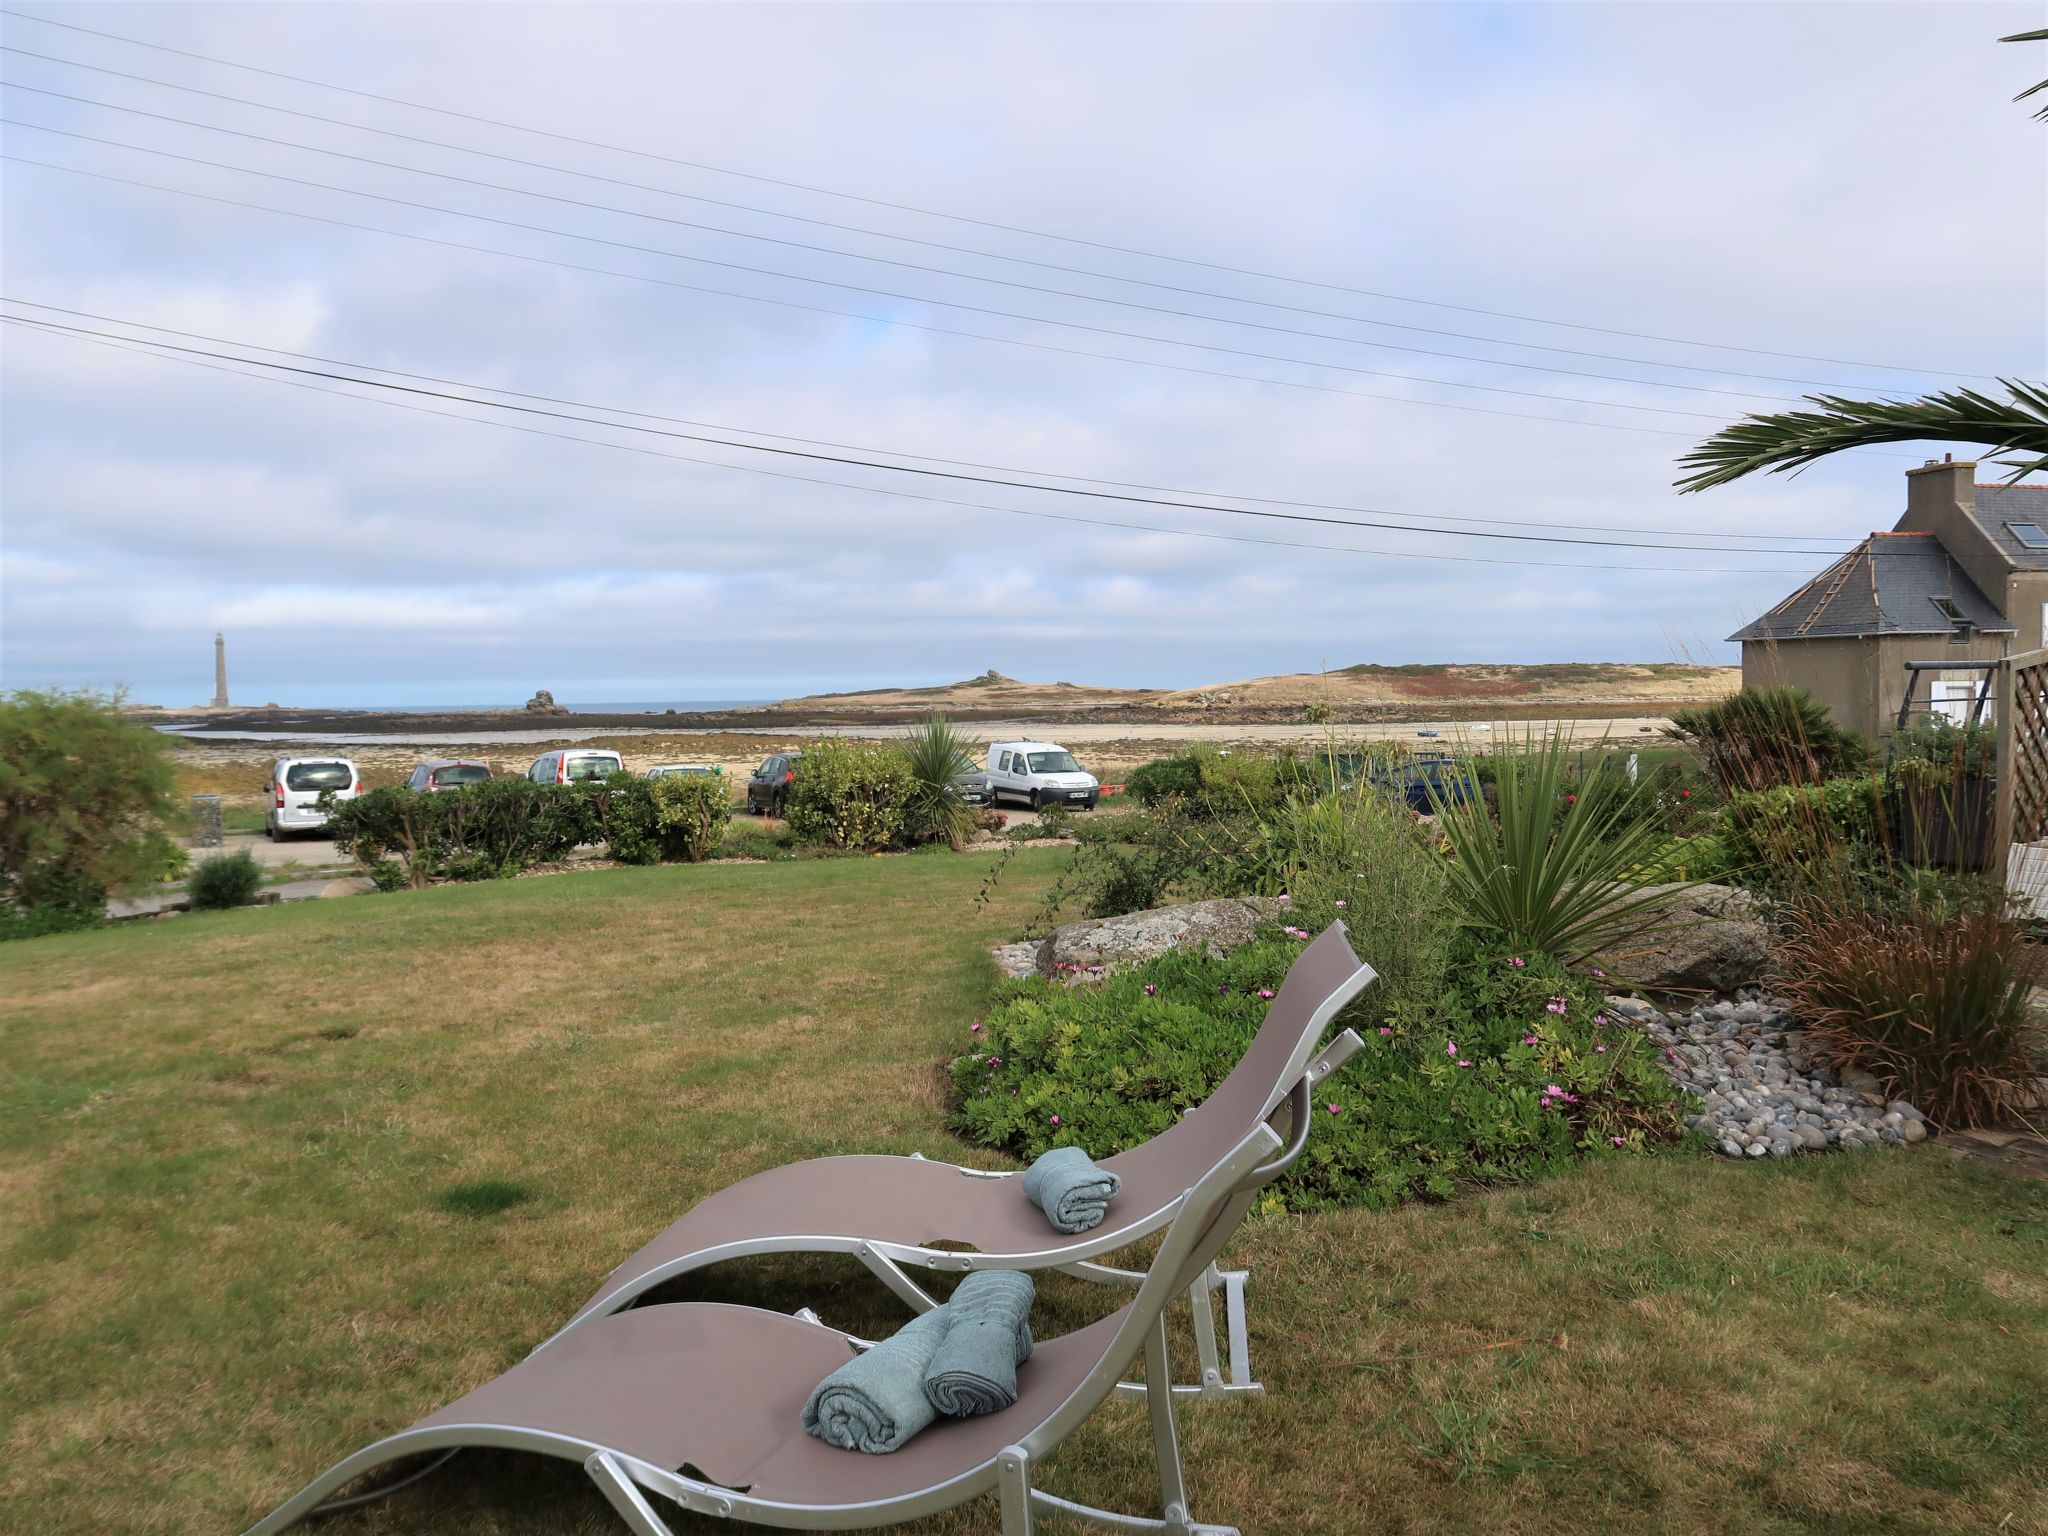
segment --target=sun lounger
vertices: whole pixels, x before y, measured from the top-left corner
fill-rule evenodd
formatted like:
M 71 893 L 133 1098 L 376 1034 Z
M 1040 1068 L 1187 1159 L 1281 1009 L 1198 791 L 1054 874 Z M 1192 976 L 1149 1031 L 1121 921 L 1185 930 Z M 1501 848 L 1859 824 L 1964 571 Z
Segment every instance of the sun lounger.
M 857 1352 L 858 1341 L 813 1321 L 716 1303 L 653 1305 L 593 1319 L 437 1413 L 343 1460 L 254 1526 L 247 1536 L 275 1536 L 316 1511 L 384 1496 L 415 1478 L 336 1502 L 329 1497 L 363 1476 L 403 1458 L 475 1447 L 546 1455 L 580 1462 L 634 1536 L 674 1536 L 655 1499 L 707 1516 L 806 1530 L 875 1529 L 997 1494 L 1004 1536 L 1032 1536 L 1035 1511 L 1169 1536 L 1237 1536 L 1233 1529 L 1191 1521 L 1174 1417 L 1165 1311 L 1172 1298 L 1199 1282 L 1263 1188 L 1299 1155 L 1313 1116 L 1296 1115 L 1288 1145 L 1263 1123 L 1221 1149 L 1190 1190 L 1174 1200 L 1171 1224 L 1130 1305 L 1072 1334 L 1041 1342 L 1018 1371 L 1019 1399 L 1002 1413 L 937 1422 L 890 1456 L 869 1456 L 835 1448 L 804 1432 L 800 1412 L 813 1386 Z M 1032 1489 L 1033 1471 L 1108 1397 L 1142 1352 L 1162 1507 L 1159 1518 L 1133 1517 L 1075 1504 Z
M 550 1349 L 582 1326 L 630 1306 L 651 1289 L 699 1268 L 735 1258 L 784 1252 L 855 1255 L 916 1312 L 937 1304 L 906 1270 L 1055 1269 L 1094 1280 L 1135 1285 L 1144 1275 L 1093 1262 L 1165 1227 L 1187 1188 L 1228 1149 L 1295 1095 L 1301 1100 L 1363 1044 L 1346 1029 L 1313 1061 L 1317 1043 L 1339 1011 L 1377 975 L 1353 953 L 1341 922 L 1307 945 L 1295 960 L 1245 1056 L 1202 1106 L 1155 1138 L 1099 1163 L 1122 1181 L 1103 1223 L 1079 1234 L 1063 1234 L 1023 1195 L 1018 1175 L 962 1168 L 913 1156 L 843 1156 L 789 1164 L 763 1172 L 709 1196 L 616 1268 L 595 1296 L 541 1349 Z M 1178 1390 L 1214 1396 L 1262 1390 L 1251 1374 L 1244 1310 L 1246 1272 L 1209 1270 L 1191 1285 L 1201 1379 Z M 1228 1375 L 1218 1357 L 1212 1296 L 1224 1292 Z

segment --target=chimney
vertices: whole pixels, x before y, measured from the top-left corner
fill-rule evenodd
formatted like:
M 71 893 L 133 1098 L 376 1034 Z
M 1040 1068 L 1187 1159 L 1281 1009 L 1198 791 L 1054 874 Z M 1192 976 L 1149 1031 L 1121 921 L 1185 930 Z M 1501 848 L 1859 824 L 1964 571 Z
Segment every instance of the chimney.
M 215 639 L 215 687 L 212 707 L 220 709 L 230 708 L 229 704 L 223 635 L 217 631 Z
M 1919 520 L 1924 513 L 1939 511 L 1952 511 L 1959 507 L 1967 513 L 1974 508 L 1974 476 L 1977 466 L 1974 461 L 1956 461 L 1946 455 L 1940 460 L 1929 459 L 1921 467 L 1906 471 L 1908 482 L 1908 516 L 1914 527 L 1925 528 L 1929 524 Z

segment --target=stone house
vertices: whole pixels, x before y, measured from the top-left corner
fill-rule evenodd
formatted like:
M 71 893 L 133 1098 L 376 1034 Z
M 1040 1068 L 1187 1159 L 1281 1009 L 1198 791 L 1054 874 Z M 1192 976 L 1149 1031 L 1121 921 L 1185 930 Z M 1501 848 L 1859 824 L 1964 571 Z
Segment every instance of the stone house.
M 1836 721 L 1874 740 L 1893 726 L 1908 686 L 1907 663 L 1982 661 L 2043 647 L 2048 608 L 2048 485 L 1976 485 L 1975 463 L 1942 460 L 1907 472 L 1907 509 L 1892 530 L 1872 535 L 1731 638 L 1741 643 L 1744 687 L 1801 686 L 1829 707 Z M 1984 673 L 1959 669 L 1922 678 L 1918 698 L 1961 720 Z

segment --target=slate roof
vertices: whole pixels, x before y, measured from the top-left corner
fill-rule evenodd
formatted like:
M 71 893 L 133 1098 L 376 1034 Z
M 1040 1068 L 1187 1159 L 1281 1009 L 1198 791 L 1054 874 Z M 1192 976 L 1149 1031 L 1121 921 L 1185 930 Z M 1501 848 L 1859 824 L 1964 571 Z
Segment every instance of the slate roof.
M 2014 522 L 2034 522 L 2048 532 L 2048 484 L 1977 484 L 1975 488 L 1975 505 L 1972 516 L 2014 570 L 2048 571 L 2048 549 L 2029 549 L 2012 536 L 2007 525 Z
M 1955 624 L 1934 601 L 1946 598 L 1977 630 L 1993 633 L 2016 632 L 1931 533 L 1876 533 L 1746 627 L 1727 638 L 1732 641 L 1809 639 L 1907 634 L 1950 634 Z

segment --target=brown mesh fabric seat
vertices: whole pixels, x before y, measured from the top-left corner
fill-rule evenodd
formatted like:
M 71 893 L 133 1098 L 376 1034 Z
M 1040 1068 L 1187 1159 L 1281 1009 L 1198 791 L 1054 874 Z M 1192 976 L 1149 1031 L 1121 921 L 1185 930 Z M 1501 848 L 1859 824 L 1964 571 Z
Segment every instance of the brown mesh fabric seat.
M 1262 1188 L 1299 1155 L 1313 1117 L 1302 1113 L 1282 1156 L 1280 1135 L 1261 1123 L 1228 1149 L 1175 1204 L 1176 1214 L 1132 1304 L 1085 1329 L 1042 1343 L 1018 1371 L 1019 1399 L 1002 1413 L 935 1424 L 890 1456 L 867 1456 L 830 1447 L 802 1431 L 801 1408 L 812 1387 L 862 1346 L 820 1323 L 721 1304 L 658 1305 L 596 1318 L 436 1413 L 344 1460 L 252 1527 L 249 1536 L 274 1536 L 312 1513 L 400 1488 L 328 1503 L 340 1488 L 401 1458 L 475 1447 L 539 1454 L 580 1461 L 635 1536 L 673 1536 L 657 1504 L 663 1499 L 699 1514 L 807 1530 L 869 1529 L 890 1525 L 996 1493 L 1005 1536 L 1031 1536 L 1034 1511 L 1049 1511 L 1130 1531 L 1235 1536 L 1229 1529 L 1190 1520 L 1173 1410 L 1164 1308 L 1209 1265 Z M 1162 1510 L 1157 1518 L 1114 1514 L 1051 1497 L 1031 1488 L 1031 1473 L 1113 1390 L 1143 1351 Z
M 1018 1179 L 908 1156 L 854 1156 L 819 1159 L 770 1169 L 706 1197 L 615 1269 L 596 1294 L 544 1348 L 593 1320 L 624 1309 L 654 1287 L 696 1269 L 732 1258 L 791 1252 L 854 1254 L 917 1311 L 936 1304 L 906 1269 L 1058 1268 L 1094 1279 L 1134 1285 L 1143 1276 L 1092 1262 L 1164 1227 L 1195 1180 L 1254 1127 L 1272 1118 L 1296 1087 L 1322 1080 L 1361 1045 L 1347 1030 L 1313 1061 L 1316 1045 L 1339 1011 L 1376 976 L 1355 956 L 1340 922 L 1302 948 L 1243 1058 L 1203 1105 L 1151 1140 L 1101 1161 L 1123 1181 L 1103 1224 L 1083 1234 L 1063 1234 L 1023 1195 Z M 1250 1372 L 1244 1324 L 1244 1271 L 1210 1272 L 1195 1285 L 1199 1380 L 1188 1388 L 1211 1395 L 1259 1389 Z M 1217 1356 L 1211 1297 L 1224 1292 L 1229 1371 Z

